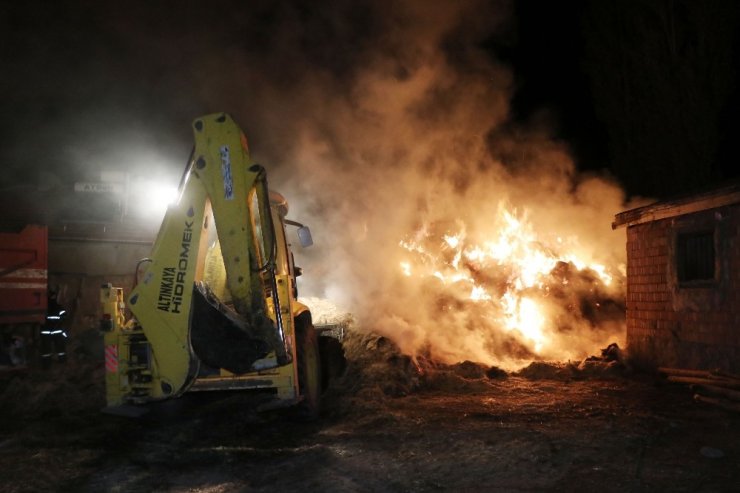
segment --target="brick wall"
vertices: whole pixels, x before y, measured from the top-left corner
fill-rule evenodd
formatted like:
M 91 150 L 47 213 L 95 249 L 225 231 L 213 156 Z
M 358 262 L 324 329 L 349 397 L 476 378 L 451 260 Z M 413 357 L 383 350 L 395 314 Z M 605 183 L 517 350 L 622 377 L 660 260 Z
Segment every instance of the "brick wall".
M 635 363 L 642 367 L 671 366 L 691 368 L 718 368 L 740 372 L 740 236 L 740 205 L 734 205 L 632 226 L 627 230 L 627 343 L 629 352 Z M 682 283 L 678 281 L 676 242 L 678 234 L 699 231 L 714 231 L 715 259 L 715 279 L 711 281 Z

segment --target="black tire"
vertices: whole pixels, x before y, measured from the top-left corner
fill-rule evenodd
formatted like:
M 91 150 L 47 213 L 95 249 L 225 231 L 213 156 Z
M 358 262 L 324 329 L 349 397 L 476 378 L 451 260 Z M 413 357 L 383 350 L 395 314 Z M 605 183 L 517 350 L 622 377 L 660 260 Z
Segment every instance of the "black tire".
M 318 419 L 320 412 L 321 378 L 321 367 L 318 340 L 314 327 L 309 323 L 305 323 L 296 325 L 296 344 L 298 383 L 301 400 L 297 407 L 298 418 L 306 421 Z
M 342 343 L 337 339 L 333 337 L 324 336 L 319 338 L 319 347 L 321 367 L 321 385 L 322 394 L 326 392 L 333 381 L 339 378 L 344 374 L 346 367 L 346 360 Z

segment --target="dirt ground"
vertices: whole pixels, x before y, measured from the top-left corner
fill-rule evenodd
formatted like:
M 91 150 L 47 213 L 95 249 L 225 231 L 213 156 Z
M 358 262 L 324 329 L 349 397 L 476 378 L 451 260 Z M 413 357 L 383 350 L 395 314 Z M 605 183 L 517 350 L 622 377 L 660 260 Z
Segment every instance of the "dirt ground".
M 346 344 L 348 372 L 327 391 L 322 419 L 308 423 L 293 420 L 287 411 L 257 414 L 253 409 L 265 396 L 242 393 L 190 394 L 154 407 L 144 418 L 128 419 L 98 413 L 103 404 L 102 370 L 95 360 L 72 362 L 51 374 L 38 371 L 0 377 L 3 410 L 0 425 L 0 484 L 3 492 L 59 491 L 124 492 L 330 491 L 369 492 L 484 491 L 740 491 L 740 416 L 693 402 L 688 387 L 666 384 L 646 375 L 623 376 L 623 368 L 598 362 L 582 365 L 536 364 L 515 375 L 469 363 L 446 366 L 421 361 L 418 366 L 396 352 L 392 344 L 382 338 L 362 336 Z

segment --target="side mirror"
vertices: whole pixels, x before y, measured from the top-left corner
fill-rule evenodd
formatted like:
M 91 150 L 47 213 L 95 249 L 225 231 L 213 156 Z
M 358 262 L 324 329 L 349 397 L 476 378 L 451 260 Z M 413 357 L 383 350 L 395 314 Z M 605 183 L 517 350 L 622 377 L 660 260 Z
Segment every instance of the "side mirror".
M 297 231 L 299 240 L 302 247 L 305 248 L 313 245 L 313 242 L 310 230 L 307 226 L 300 226 Z

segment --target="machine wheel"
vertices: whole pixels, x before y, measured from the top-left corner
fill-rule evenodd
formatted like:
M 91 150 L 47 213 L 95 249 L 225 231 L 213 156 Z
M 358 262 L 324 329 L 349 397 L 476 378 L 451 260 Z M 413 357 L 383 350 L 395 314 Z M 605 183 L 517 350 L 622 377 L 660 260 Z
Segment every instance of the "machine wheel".
M 321 388 L 322 394 L 328 390 L 332 382 L 340 377 L 344 374 L 346 367 L 346 360 L 342 343 L 335 337 L 319 337 L 319 346 L 321 369 Z
M 317 333 L 312 325 L 303 323 L 296 326 L 296 338 L 297 368 L 299 389 L 302 399 L 297 408 L 299 420 L 313 420 L 319 418 L 320 408 L 321 380 L 321 369 Z

